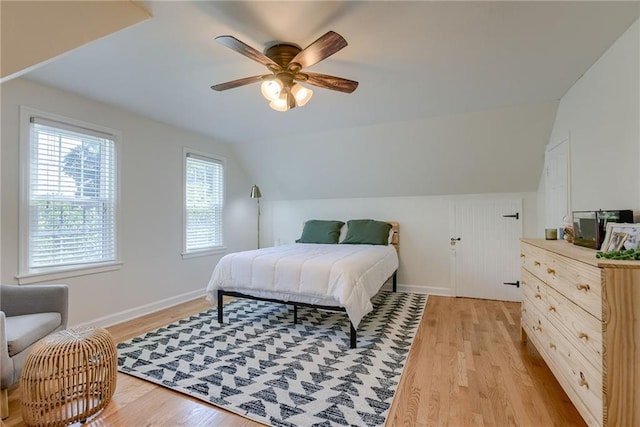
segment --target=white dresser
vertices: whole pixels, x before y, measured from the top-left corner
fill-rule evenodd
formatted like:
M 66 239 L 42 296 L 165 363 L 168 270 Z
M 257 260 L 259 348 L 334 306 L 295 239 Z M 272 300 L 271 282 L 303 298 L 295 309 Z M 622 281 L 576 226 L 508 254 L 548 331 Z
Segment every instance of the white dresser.
M 640 426 L 640 346 L 640 294 L 640 261 L 614 261 L 595 258 L 596 250 L 579 247 L 563 241 L 550 241 L 539 239 L 522 239 L 521 248 L 523 297 L 521 322 L 522 340 L 530 339 L 589 426 Z

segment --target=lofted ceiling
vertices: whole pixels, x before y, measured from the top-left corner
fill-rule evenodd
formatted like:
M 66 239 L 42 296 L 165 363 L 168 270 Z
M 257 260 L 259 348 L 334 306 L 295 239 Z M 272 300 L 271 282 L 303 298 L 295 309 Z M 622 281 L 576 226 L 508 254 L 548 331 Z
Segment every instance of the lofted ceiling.
M 25 78 L 70 91 L 227 142 L 236 143 L 248 169 L 254 171 L 256 179 L 284 190 L 282 197 L 301 197 L 293 185 L 287 194 L 285 182 L 296 177 L 268 178 L 295 137 L 327 133 L 335 138 L 337 130 L 368 129 L 367 136 L 386 124 L 396 128 L 401 123 L 425 120 L 524 105 L 554 105 L 571 86 L 640 15 L 639 2 L 470 1 L 390 1 L 266 2 L 142 1 L 152 18 L 68 53 L 26 74 Z M 281 113 L 271 110 L 255 84 L 217 93 L 209 88 L 214 84 L 264 73 L 265 67 L 213 41 L 216 36 L 230 34 L 261 51 L 275 41 L 289 41 L 304 47 L 329 30 L 338 31 L 350 44 L 329 58 L 311 67 L 310 71 L 344 77 L 360 82 L 356 91 L 350 95 L 314 87 L 314 98 L 304 107 Z M 538 139 L 536 169 L 518 189 L 526 192 L 536 187 L 541 167 L 540 161 L 555 111 L 543 113 L 545 130 Z M 483 192 L 474 188 L 469 191 L 456 186 L 406 191 L 410 194 Z M 341 194 L 338 181 L 334 193 L 324 188 L 314 196 L 371 196 L 377 193 L 355 189 Z M 281 146 L 271 155 L 261 146 L 266 140 Z M 322 166 L 305 177 L 309 182 L 321 176 Z M 454 153 L 443 153 L 442 162 L 465 150 L 458 147 Z M 489 188 L 485 190 L 511 191 L 515 188 Z M 388 194 L 405 193 L 389 187 Z M 417 179 L 414 172 L 404 183 Z M 260 155 L 250 150 L 260 145 Z M 406 161 L 412 160 L 411 152 L 406 152 Z M 390 154 L 380 151 L 380 159 Z M 306 174 L 303 167 L 295 174 Z
M 108 1 L 86 0 L 82 2 L 56 1 L 8 1 L 0 2 L 0 26 L 2 61 L 0 61 L 0 82 L 15 78 L 64 53 L 147 19 L 151 16 L 143 7 L 131 1 Z

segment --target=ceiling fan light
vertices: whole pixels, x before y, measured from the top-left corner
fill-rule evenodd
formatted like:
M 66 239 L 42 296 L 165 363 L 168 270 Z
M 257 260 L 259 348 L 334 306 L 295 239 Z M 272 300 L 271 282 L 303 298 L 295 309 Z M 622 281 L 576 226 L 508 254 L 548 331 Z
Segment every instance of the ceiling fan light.
M 267 100 L 272 101 L 278 99 L 282 90 L 283 86 L 282 82 L 279 79 L 275 78 L 273 79 L 265 80 L 261 86 L 261 90 L 262 94 Z
M 291 92 L 295 98 L 297 106 L 303 106 L 310 100 L 313 95 L 313 91 L 299 84 L 295 83 L 292 88 Z
M 289 109 L 288 100 L 286 95 L 283 91 L 282 96 L 281 96 L 273 100 L 269 103 L 269 106 L 273 109 L 277 111 L 283 112 L 288 110 Z

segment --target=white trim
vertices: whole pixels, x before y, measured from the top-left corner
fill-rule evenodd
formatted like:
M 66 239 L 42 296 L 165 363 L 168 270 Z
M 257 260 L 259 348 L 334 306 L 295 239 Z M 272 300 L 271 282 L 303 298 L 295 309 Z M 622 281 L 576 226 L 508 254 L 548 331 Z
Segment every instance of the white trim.
M 397 284 L 397 290 L 401 292 L 432 295 L 452 297 L 455 296 L 452 291 L 449 287 L 443 287 L 425 286 L 419 285 L 401 284 Z M 382 289 L 390 291 L 392 290 L 392 284 L 387 282 L 382 288 Z
M 108 315 L 75 325 L 69 325 L 69 327 L 74 326 L 105 327 L 113 326 L 130 320 L 184 303 L 205 296 L 205 288 L 157 301 L 137 307 Z
M 553 140 L 554 141 L 550 140 L 545 147 L 545 151 L 548 151 L 556 147 L 562 143 L 568 140 L 570 140 L 570 132 L 567 132 L 566 134 Z
M 93 129 L 101 132 L 105 134 L 110 135 L 118 142 L 122 140 L 122 134 L 119 130 L 96 124 L 48 112 L 21 105 L 20 108 L 20 116 L 23 120 L 23 115 L 27 115 L 27 123 L 30 123 L 29 118 L 32 116 L 38 117 L 72 125 L 80 128 Z
M 122 133 L 115 129 L 21 105 L 19 123 L 19 180 L 18 249 L 18 273 L 16 277 L 19 283 L 33 283 L 46 280 L 92 274 L 119 269 L 122 264 L 122 250 L 121 203 L 121 153 Z M 109 265 L 113 267 L 73 267 L 63 270 L 53 268 L 46 271 L 29 270 L 28 259 L 29 220 L 28 215 L 30 172 L 30 152 L 31 146 L 30 135 L 31 117 L 37 117 L 56 121 L 83 128 L 93 129 L 112 136 L 114 143 L 115 167 L 115 208 L 114 215 L 116 244 L 115 249 L 115 261 L 107 264 L 98 264 L 102 266 Z
M 224 215 L 226 203 L 227 170 L 226 166 L 227 160 L 225 157 L 189 148 L 190 147 L 183 147 L 182 162 L 183 167 L 182 174 L 182 178 L 183 182 L 182 187 L 183 194 L 182 207 L 182 245 L 181 254 L 183 259 L 187 259 L 192 258 L 222 253 L 227 249 L 224 244 L 225 240 L 224 229 Z M 187 162 L 188 154 L 193 154 L 202 158 L 221 163 L 223 168 L 223 210 L 223 218 L 221 222 L 223 228 L 222 233 L 222 246 L 220 247 L 203 249 L 194 251 L 186 251 L 186 223 L 187 219 L 186 208 L 186 182 Z
M 44 282 L 55 281 L 62 279 L 102 273 L 121 269 L 124 263 L 120 261 L 100 264 L 94 264 L 84 267 L 76 267 L 68 269 L 53 270 L 49 269 L 45 271 L 16 275 L 15 278 L 18 282 L 18 284 L 28 284 Z
M 18 273 L 28 272 L 28 237 L 29 233 L 28 208 L 29 197 L 30 149 L 30 116 L 38 112 L 28 107 L 20 106 L 19 147 L 19 176 L 19 187 L 18 238 L 18 247 L 19 251 L 18 264 Z
M 182 259 L 188 259 L 201 257 L 213 255 L 224 254 L 227 252 L 227 248 L 223 246 L 223 247 L 218 248 L 195 251 L 185 253 L 181 253 Z
M 458 296 L 458 289 L 459 285 L 456 279 L 456 260 L 455 258 L 457 254 L 455 248 L 455 244 L 448 247 L 449 255 L 449 269 L 450 279 L 451 283 L 450 290 L 452 296 Z M 449 235 L 453 238 L 460 237 L 456 235 L 455 204 L 456 198 L 449 201 L 448 207 L 449 213 L 448 212 L 449 220 Z M 465 200 L 464 198 L 460 198 L 460 200 Z
M 548 168 L 549 168 L 548 161 L 552 151 L 560 147 L 561 145 L 566 143 L 566 172 L 567 176 L 566 181 L 566 216 L 569 220 L 572 215 L 572 190 L 571 186 L 572 180 L 572 171 L 571 167 L 572 163 L 571 154 L 572 156 L 571 147 L 572 147 L 571 140 L 571 134 L 569 131 L 566 137 L 557 140 L 553 143 L 548 144 L 545 149 L 545 156 L 543 170 L 545 185 L 544 193 L 545 195 L 544 217 L 545 227 L 551 226 L 554 224 L 547 224 L 547 218 L 549 207 L 547 202 L 548 192 L 548 175 L 549 177 Z

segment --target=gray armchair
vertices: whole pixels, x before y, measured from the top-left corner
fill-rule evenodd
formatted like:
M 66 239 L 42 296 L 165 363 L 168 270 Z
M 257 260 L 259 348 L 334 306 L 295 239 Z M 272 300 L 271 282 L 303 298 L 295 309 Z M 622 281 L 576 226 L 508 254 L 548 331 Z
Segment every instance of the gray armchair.
M 0 410 L 2 419 L 8 417 L 8 388 L 19 380 L 21 371 L 31 347 L 39 340 L 49 334 L 66 328 L 68 317 L 68 287 L 64 285 L 28 285 L 24 286 L 0 284 L 0 366 L 1 370 L 0 383 Z

